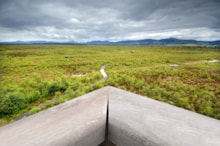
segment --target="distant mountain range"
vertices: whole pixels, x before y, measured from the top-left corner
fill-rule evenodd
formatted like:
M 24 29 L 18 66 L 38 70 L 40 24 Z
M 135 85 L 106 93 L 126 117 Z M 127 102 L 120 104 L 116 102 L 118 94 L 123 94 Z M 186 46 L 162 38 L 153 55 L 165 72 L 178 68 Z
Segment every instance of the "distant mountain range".
M 205 46 L 209 45 L 214 46 L 220 46 L 220 40 L 214 41 L 203 41 L 189 40 L 185 40 L 173 38 L 169 38 L 167 39 L 162 39 L 158 40 L 152 39 L 134 40 L 120 41 L 116 42 L 104 41 L 94 41 L 82 43 L 81 42 L 69 41 L 64 42 L 48 41 L 20 41 L 4 42 L 0 42 L 0 44 L 78 44 L 95 45 L 200 45 Z

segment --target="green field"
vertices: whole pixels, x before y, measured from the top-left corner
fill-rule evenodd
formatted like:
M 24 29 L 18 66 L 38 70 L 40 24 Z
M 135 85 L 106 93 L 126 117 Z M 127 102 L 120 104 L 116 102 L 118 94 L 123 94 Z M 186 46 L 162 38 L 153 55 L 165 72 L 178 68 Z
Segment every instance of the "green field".
M 123 89 L 174 105 L 193 111 L 218 119 L 220 119 L 220 62 L 208 62 L 211 60 L 220 60 L 220 49 L 203 47 L 175 46 L 104 46 L 68 45 L 0 45 L 0 125 L 3 125 L 16 119 L 26 115 L 30 115 L 50 107 L 74 98 L 102 87 L 108 85 L 114 86 Z M 103 80 L 99 70 L 104 64 L 108 65 L 105 71 L 109 77 L 107 81 Z M 172 64 L 177 64 L 180 66 L 172 66 Z

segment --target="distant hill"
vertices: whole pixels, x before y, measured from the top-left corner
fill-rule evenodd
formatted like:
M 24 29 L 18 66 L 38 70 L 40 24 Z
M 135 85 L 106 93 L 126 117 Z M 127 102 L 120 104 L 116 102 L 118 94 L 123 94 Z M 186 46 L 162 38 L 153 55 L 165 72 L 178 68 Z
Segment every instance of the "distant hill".
M 4 42 L 0 42 L 0 44 L 79 44 L 96 45 L 200 45 L 205 46 L 209 45 L 214 46 L 220 46 L 220 40 L 214 41 L 203 41 L 189 40 L 185 40 L 173 38 L 168 38 L 166 39 L 162 39 L 158 40 L 152 39 L 134 40 L 130 40 L 114 42 L 106 41 L 92 41 L 83 43 L 79 42 L 71 41 L 62 42 L 50 41 L 20 41 Z
M 173 38 L 169 38 L 167 39 L 162 39 L 158 40 L 150 39 L 139 40 L 123 41 L 117 42 L 114 44 L 125 45 L 213 45 L 220 46 L 220 40 L 216 41 L 204 41 L 188 40 L 184 40 Z

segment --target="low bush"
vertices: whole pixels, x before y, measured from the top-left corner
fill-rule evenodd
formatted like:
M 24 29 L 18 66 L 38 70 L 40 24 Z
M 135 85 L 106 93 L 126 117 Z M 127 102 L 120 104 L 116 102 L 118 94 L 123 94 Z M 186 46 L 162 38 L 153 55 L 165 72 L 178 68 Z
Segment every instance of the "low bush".
M 27 107 L 28 103 L 25 98 L 24 96 L 25 95 L 18 92 L 13 92 L 15 93 L 10 93 L 6 96 L 0 101 L 0 115 L 9 114 L 13 114 L 17 113 L 24 108 Z
M 34 114 L 40 111 L 41 109 L 38 107 L 33 107 L 29 112 L 30 115 Z

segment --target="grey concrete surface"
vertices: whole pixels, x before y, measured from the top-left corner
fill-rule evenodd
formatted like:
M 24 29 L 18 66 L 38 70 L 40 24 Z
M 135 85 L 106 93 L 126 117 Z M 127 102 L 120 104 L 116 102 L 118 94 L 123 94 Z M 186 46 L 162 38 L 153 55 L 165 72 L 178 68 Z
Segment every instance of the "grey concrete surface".
M 31 116 L 15 122 L 0 128 L 0 146 L 97 146 L 105 140 L 106 117 L 107 105 L 107 99 L 108 91 L 105 87 L 104 89 L 98 90 L 85 95 L 73 100 L 67 102 Z
M 109 131 L 108 137 L 110 141 L 119 146 L 220 146 L 220 121 L 186 110 L 170 105 L 145 97 L 114 88 L 111 89 L 109 96 L 109 102 L 108 133 Z
M 211 118 L 186 110 L 170 105 L 145 97 L 109 86 L 103 88 L 90 93 L 44 111 L 0 128 L 0 146 L 98 146 L 110 145 L 125 146 L 220 146 L 220 121 L 215 119 Z

